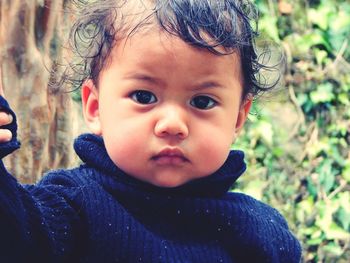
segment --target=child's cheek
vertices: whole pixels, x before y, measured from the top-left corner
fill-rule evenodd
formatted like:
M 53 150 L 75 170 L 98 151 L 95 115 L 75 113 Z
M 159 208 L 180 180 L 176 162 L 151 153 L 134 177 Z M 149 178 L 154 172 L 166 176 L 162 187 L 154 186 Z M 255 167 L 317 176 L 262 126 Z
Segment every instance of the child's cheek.
M 215 128 L 209 129 L 211 128 L 206 128 L 206 133 L 201 134 L 197 134 L 197 149 L 194 153 L 198 166 L 202 166 L 203 172 L 209 174 L 213 173 L 217 170 L 223 165 L 227 158 L 231 147 L 232 138 L 232 134 L 228 129 L 225 133 L 223 130 Z
M 106 148 L 109 155 L 113 162 L 120 168 L 127 171 L 129 166 L 134 166 L 141 165 L 139 162 L 142 156 L 146 159 L 145 147 L 145 143 L 147 140 L 143 135 L 142 131 L 137 132 L 138 130 L 137 128 L 127 127 L 130 125 L 124 125 L 110 133 L 104 134 L 104 139 Z

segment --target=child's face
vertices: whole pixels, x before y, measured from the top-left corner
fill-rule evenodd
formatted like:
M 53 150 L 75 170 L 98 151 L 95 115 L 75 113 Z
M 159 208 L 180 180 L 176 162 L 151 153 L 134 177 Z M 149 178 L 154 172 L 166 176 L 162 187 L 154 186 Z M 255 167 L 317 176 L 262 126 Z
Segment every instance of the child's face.
M 82 92 L 85 119 L 92 132 L 103 136 L 107 152 L 114 163 L 124 171 L 132 176 L 155 185 L 165 187 L 176 187 L 191 180 L 207 176 L 219 169 L 227 158 L 231 145 L 245 122 L 252 100 L 242 101 L 243 82 L 239 56 L 235 54 L 223 56 L 217 56 L 205 50 L 193 48 L 177 37 L 156 31 L 144 33 L 140 32 L 125 40 L 118 43 L 110 55 L 111 61 L 107 68 L 100 72 L 98 90 L 90 80 L 83 85 Z

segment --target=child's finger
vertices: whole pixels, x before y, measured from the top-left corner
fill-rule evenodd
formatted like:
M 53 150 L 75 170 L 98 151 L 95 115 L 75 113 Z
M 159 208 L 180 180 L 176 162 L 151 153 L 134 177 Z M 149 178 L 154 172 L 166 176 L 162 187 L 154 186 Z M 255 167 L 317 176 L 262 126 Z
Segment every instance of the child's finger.
M 13 121 L 13 117 L 9 114 L 5 112 L 1 111 L 0 112 L 0 126 L 6 125 L 11 123 Z
M 10 130 L 6 129 L 0 129 L 0 143 L 7 142 L 11 140 L 12 138 L 12 134 Z

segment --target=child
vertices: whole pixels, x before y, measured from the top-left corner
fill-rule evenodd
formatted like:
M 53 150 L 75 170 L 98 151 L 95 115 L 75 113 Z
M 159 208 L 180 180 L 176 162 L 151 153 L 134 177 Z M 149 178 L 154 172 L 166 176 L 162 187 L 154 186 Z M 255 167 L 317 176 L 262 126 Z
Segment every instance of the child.
M 249 23 L 250 4 L 244 1 L 228 0 L 217 1 L 207 0 L 136 0 L 124 1 L 108 0 L 94 2 L 86 1 L 87 8 L 75 26 L 73 37 L 77 54 L 84 58 L 82 77 L 82 100 L 84 119 L 93 134 L 83 134 L 75 140 L 74 148 L 84 164 L 76 168 L 49 172 L 37 185 L 22 186 L 1 167 L 0 186 L 0 231 L 1 235 L 0 262 L 201 262 L 299 262 L 301 251 L 299 243 L 288 229 L 286 222 L 276 210 L 246 195 L 227 191 L 246 168 L 242 151 L 229 151 L 246 119 L 254 96 L 265 88 L 254 78 L 260 69 L 253 46 L 254 32 Z M 16 139 L 16 118 L 5 100 L 1 99 L 2 114 L 0 120 L 3 130 L 0 134 L 1 158 L 20 146 Z

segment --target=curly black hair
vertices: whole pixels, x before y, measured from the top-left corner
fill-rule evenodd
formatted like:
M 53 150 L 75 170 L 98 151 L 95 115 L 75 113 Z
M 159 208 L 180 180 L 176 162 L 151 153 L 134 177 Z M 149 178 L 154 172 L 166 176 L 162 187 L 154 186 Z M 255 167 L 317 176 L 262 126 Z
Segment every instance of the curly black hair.
M 144 26 L 150 23 L 158 23 L 159 27 L 172 35 L 179 37 L 185 42 L 196 47 L 208 50 L 217 55 L 226 55 L 236 51 L 240 55 L 244 81 L 243 99 L 247 94 L 256 95 L 274 87 L 278 81 L 268 84 L 265 78 L 261 77 L 260 71 L 272 68 L 261 63 L 256 50 L 255 40 L 257 36 L 257 11 L 254 5 L 248 0 L 99 0 L 73 0 L 77 8 L 78 12 L 76 21 L 72 28 L 70 35 L 70 43 L 74 56 L 73 62 L 69 66 L 61 78 L 62 82 L 70 83 L 79 88 L 85 79 L 92 79 L 97 86 L 99 74 L 108 63 L 109 54 L 117 41 L 131 35 Z M 133 2 L 140 6 L 144 5 L 144 9 L 149 11 L 145 16 L 140 15 L 142 8 L 135 12 L 130 6 Z M 133 17 L 139 16 L 143 18 L 136 22 Z

